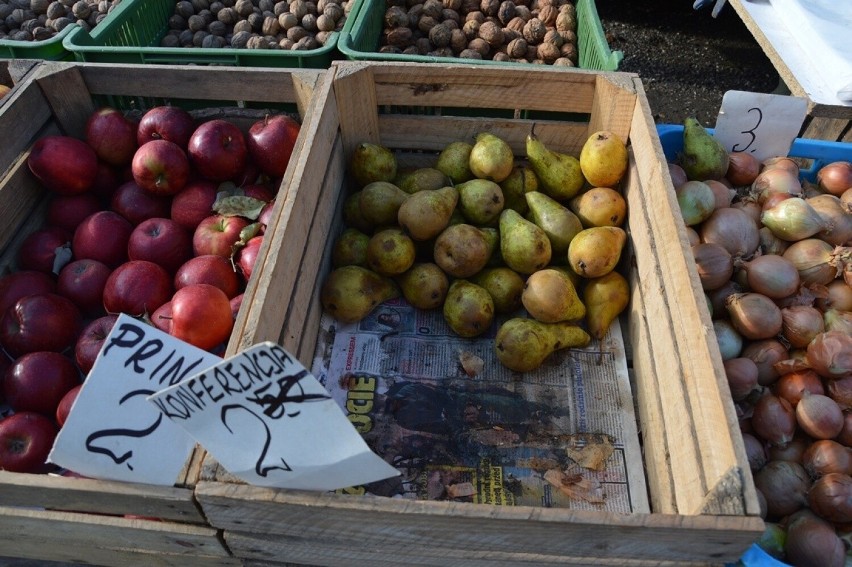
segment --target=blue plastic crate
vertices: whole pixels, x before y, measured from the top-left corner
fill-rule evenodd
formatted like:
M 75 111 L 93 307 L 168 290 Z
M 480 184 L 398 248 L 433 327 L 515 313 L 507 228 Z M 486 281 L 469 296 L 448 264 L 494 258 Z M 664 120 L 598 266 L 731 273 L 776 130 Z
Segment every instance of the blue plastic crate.
M 852 161 L 852 144 L 848 143 L 816 140 L 804 138 L 796 138 L 793 143 L 788 156 L 812 160 L 808 167 L 800 166 L 801 179 L 815 183 L 818 170 L 825 165 L 834 161 Z M 658 124 L 657 130 L 667 160 L 674 162 L 678 154 L 683 148 L 683 126 L 674 124 Z M 714 130 L 708 128 L 707 131 L 712 134 Z

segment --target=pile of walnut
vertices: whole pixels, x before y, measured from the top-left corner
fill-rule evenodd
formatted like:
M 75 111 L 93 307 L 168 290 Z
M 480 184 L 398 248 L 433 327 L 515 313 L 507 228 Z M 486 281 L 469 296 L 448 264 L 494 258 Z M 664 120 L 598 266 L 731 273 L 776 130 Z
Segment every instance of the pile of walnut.
M 101 22 L 120 0 L 0 0 L 0 39 L 19 41 L 41 41 L 50 39 L 68 26 L 75 23 L 87 30 L 91 29 Z
M 159 44 L 163 47 L 241 48 L 256 49 L 310 50 L 324 45 L 331 33 L 342 28 L 354 0 L 219 0 L 210 2 L 206 0 L 181 0 L 176 3 L 174 13 L 169 20 L 169 30 Z
M 573 66 L 578 65 L 576 8 L 569 0 L 489 0 L 387 0 L 395 3 L 386 10 L 380 52 L 534 63 Z

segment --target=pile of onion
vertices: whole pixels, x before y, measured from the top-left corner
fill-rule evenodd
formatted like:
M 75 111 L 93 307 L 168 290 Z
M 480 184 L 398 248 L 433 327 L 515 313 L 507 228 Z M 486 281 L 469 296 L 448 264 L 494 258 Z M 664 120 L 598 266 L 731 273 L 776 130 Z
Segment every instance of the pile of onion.
M 786 545 L 765 550 L 792 565 L 844 565 L 852 523 L 852 163 L 836 162 L 825 165 L 812 181 L 802 180 L 796 160 L 782 156 L 759 162 L 750 154 L 731 152 L 728 173 L 719 180 L 688 180 L 676 163 L 668 164 L 674 182 L 700 194 L 698 183 L 708 184 L 716 195 L 715 208 L 698 223 L 694 214 L 684 219 L 700 282 L 705 292 L 730 389 L 740 420 L 740 428 L 764 516 L 770 529 L 787 531 Z M 718 184 L 728 190 L 733 199 L 726 199 Z

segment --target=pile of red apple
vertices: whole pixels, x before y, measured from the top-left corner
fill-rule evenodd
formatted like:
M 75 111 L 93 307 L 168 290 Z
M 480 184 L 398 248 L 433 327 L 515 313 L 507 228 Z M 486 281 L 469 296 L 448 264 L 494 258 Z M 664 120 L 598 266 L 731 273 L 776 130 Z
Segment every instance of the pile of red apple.
M 221 354 L 230 335 L 246 283 L 252 272 L 279 186 L 298 135 L 299 122 L 284 114 L 265 116 L 244 132 L 234 123 L 220 118 L 199 122 L 180 107 L 162 106 L 149 109 L 137 122 L 114 108 L 101 108 L 88 118 L 84 140 L 66 136 L 47 136 L 36 141 L 28 157 L 29 170 L 48 191 L 50 197 L 44 226 L 25 237 L 17 255 L 17 268 L 0 280 L 0 470 L 23 472 L 50 472 L 44 460 L 119 313 L 147 320 L 157 328 L 200 348 Z

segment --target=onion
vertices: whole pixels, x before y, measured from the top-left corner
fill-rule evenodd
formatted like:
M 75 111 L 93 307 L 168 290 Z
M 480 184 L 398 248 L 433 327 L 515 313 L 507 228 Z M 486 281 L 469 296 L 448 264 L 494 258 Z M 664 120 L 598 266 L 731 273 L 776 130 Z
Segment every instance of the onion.
M 835 161 L 824 166 L 818 171 L 816 177 L 818 185 L 826 192 L 834 195 L 839 196 L 852 186 L 852 162 L 844 161 Z
M 812 394 L 826 394 L 821 379 L 817 373 L 809 369 L 792 372 L 784 374 L 777 380 L 773 386 L 773 390 L 775 394 L 789 402 L 793 407 L 797 406 L 800 400 L 806 391 Z
M 712 243 L 701 243 L 692 247 L 692 251 L 697 268 L 699 279 L 704 290 L 710 290 L 717 289 L 730 280 L 733 273 L 733 260 L 729 252 L 720 245 Z
M 800 281 L 798 270 L 789 260 L 777 255 L 761 255 L 748 262 L 743 262 L 737 265 L 746 272 L 748 287 L 755 292 L 766 296 L 772 299 L 781 299 L 792 295 L 799 289 Z
M 742 401 L 753 391 L 758 388 L 758 369 L 756 364 L 750 359 L 742 357 L 727 359 L 723 363 L 732 398 L 735 401 Z
M 852 409 L 852 377 L 846 377 L 832 380 L 826 380 L 826 390 L 824 393 L 837 403 L 840 408 L 844 410 Z
M 750 468 L 754 472 L 758 471 L 765 465 L 768 460 L 767 454 L 762 442 L 752 435 L 748 433 L 744 433 L 742 436 L 746 453 Z
M 758 368 L 758 383 L 763 386 L 769 386 L 779 379 L 779 372 L 774 368 L 776 363 L 789 358 L 789 354 L 788 350 L 781 342 L 776 339 L 766 339 L 766 340 L 750 342 L 741 349 L 741 356 L 752 359 L 756 364 Z
M 703 182 L 710 187 L 714 194 L 715 200 L 715 204 L 714 208 L 716 209 L 729 207 L 736 192 L 728 187 L 723 182 L 715 180 L 706 180 Z
M 798 178 L 800 171 L 799 165 L 795 161 L 788 157 L 784 156 L 778 156 L 765 159 L 761 164 L 761 172 L 770 169 L 783 169 L 794 175 Z
M 835 280 L 826 285 L 826 297 L 817 299 L 816 304 L 817 307 L 824 310 L 833 309 L 840 311 L 852 311 L 852 286 L 841 280 Z
M 694 246 L 701 242 L 700 237 L 698 233 L 694 228 L 690 227 L 685 227 L 688 242 L 690 246 Z
M 670 175 L 674 189 L 679 187 L 688 181 L 687 175 L 682 167 L 678 164 L 672 163 L 668 163 L 668 167 Z
M 852 447 L 852 412 L 844 412 L 844 426 L 839 435 L 834 439 L 838 442 L 842 444 L 847 447 Z
M 784 399 L 770 393 L 761 397 L 755 404 L 752 419 L 752 426 L 756 435 L 761 439 L 771 445 L 785 445 L 791 441 L 796 430 L 797 425 L 795 411 L 791 405 Z
M 726 320 L 717 319 L 713 321 L 714 330 L 722 359 L 723 361 L 738 357 L 742 351 L 743 345 L 742 337 L 736 330 L 730 322 Z
M 804 432 L 815 439 L 831 439 L 837 436 L 842 429 L 844 420 L 842 411 L 836 402 L 827 396 L 819 394 L 811 394 L 806 390 L 795 409 L 797 423 Z
M 732 203 L 731 208 L 743 211 L 759 226 L 762 210 L 761 206 L 756 199 L 750 197 L 746 197 Z
M 852 474 L 852 450 L 833 440 L 816 440 L 808 447 L 802 457 L 802 465 L 812 478 L 817 478 L 830 473 Z
M 782 335 L 790 344 L 793 348 L 804 348 L 810 343 L 812 339 L 825 330 L 825 326 L 822 313 L 814 307 L 803 305 L 798 305 L 782 308 Z
M 770 461 L 785 461 L 801 463 L 802 459 L 804 453 L 811 443 L 811 440 L 800 434 L 796 434 L 792 440 L 786 446 L 768 446 L 767 453 Z
M 800 195 L 802 191 L 802 187 L 797 175 L 781 168 L 771 168 L 763 171 L 755 180 L 751 186 L 752 193 L 757 196 L 758 202 L 762 205 L 764 200 L 772 193 L 784 193 L 796 196 Z
M 816 336 L 807 348 L 807 361 L 816 372 L 825 378 L 834 379 L 843 378 L 852 375 L 852 336 L 839 331 L 827 331 Z
M 761 163 L 750 153 L 746 152 L 729 152 L 729 164 L 725 177 L 730 181 L 733 186 L 747 186 L 752 184 L 760 172 Z
M 705 183 L 701 181 L 691 180 L 683 184 L 676 189 L 676 196 L 683 220 L 687 226 L 697 225 L 707 219 L 713 211 L 715 207 L 715 196 L 712 189 Z
M 735 329 L 745 338 L 754 340 L 765 339 L 775 336 L 781 331 L 783 322 L 781 312 L 777 305 L 768 297 L 758 293 L 751 292 L 747 293 L 735 294 L 726 299 L 726 308 L 733 324 Z
M 833 246 L 824 241 L 816 238 L 810 238 L 792 243 L 783 254 L 784 258 L 788 260 L 797 268 L 803 285 L 815 284 L 827 285 L 837 277 L 839 271 L 833 264 Z
M 743 289 L 741 285 L 734 281 L 729 281 L 719 288 L 706 293 L 712 306 L 712 311 L 720 317 L 726 314 L 725 306 L 725 302 L 729 296 L 735 293 L 742 293 Z
M 702 224 L 699 230 L 702 242 L 722 245 L 733 257 L 747 257 L 752 255 L 757 249 L 760 243 L 759 227 L 749 215 L 741 209 L 728 207 L 714 211 Z
M 781 239 L 794 242 L 808 238 L 826 229 L 826 223 L 807 201 L 798 197 L 792 197 L 783 200 L 773 207 L 764 211 L 761 215 L 761 223 L 772 231 L 774 235 Z
M 818 237 L 833 245 L 840 246 L 852 242 L 852 215 L 844 207 L 839 197 L 827 193 L 806 199 L 808 203 L 824 221 L 826 228 L 818 233 Z
M 784 548 L 786 562 L 799 567 L 843 567 L 845 563 L 846 552 L 844 544 L 831 524 L 811 514 L 797 514 L 789 521 Z
M 840 311 L 833 308 L 829 308 L 824 311 L 823 315 L 825 330 L 835 331 L 839 331 L 852 336 L 852 311 Z
M 852 522 L 852 477 L 846 474 L 838 473 L 829 473 L 816 480 L 811 487 L 808 497 L 808 504 L 813 512 L 824 519 L 834 523 L 841 523 Z
M 767 501 L 767 518 L 781 518 L 802 509 L 807 503 L 807 492 L 812 482 L 803 467 L 798 463 L 787 461 L 770 461 L 759 471 L 754 476 L 755 486 L 762 491 Z
M 775 236 L 769 228 L 765 227 L 761 227 L 759 230 L 759 248 L 764 255 L 782 255 L 787 248 L 789 247 L 790 243 Z

